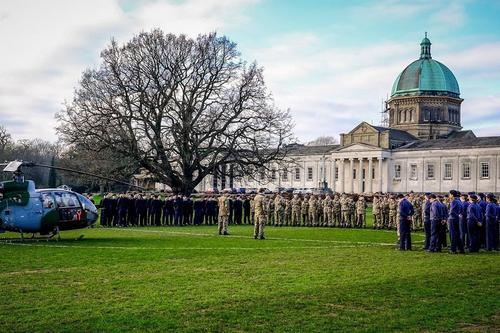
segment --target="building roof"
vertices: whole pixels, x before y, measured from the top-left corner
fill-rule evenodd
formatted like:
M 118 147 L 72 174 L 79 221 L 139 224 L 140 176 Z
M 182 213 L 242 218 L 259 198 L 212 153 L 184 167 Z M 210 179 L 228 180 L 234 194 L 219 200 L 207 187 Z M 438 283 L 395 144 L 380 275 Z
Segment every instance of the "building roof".
M 472 138 L 476 138 L 476 136 L 472 130 L 465 130 L 461 131 L 454 131 L 450 133 L 447 137 L 447 139 L 455 139 Z
M 418 140 L 418 139 L 408 132 L 401 130 L 384 127 L 369 125 L 371 126 L 378 131 L 381 132 L 389 131 L 389 136 L 391 140 L 404 141 L 406 141 L 405 142 Z
M 300 144 L 294 144 L 287 147 L 290 149 L 289 152 L 290 155 L 324 155 L 329 153 L 339 148 L 341 146 L 339 145 L 330 145 L 316 146 L 312 146 Z
M 492 137 L 480 137 L 472 138 L 448 139 L 420 140 L 409 143 L 394 150 L 396 151 L 407 150 L 435 150 L 460 149 L 483 148 L 492 148 L 496 147 L 500 148 L 500 136 L 496 136 Z
M 391 97 L 400 96 L 427 95 L 442 95 L 446 96 L 459 97 L 460 93 L 458 82 L 450 69 L 443 64 L 437 61 L 432 59 L 430 50 L 431 44 L 429 39 L 426 36 L 421 43 L 421 54 L 420 58 L 409 65 L 401 72 L 394 82 L 391 94 Z

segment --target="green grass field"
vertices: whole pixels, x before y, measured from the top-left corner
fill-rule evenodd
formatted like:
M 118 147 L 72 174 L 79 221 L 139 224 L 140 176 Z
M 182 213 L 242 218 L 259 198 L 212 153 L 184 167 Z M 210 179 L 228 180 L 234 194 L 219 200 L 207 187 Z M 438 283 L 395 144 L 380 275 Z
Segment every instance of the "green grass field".
M 413 234 L 415 252 L 401 252 L 394 250 L 395 232 L 367 230 L 290 228 L 267 227 L 266 241 L 253 240 L 251 226 L 230 227 L 230 237 L 217 236 L 215 226 L 177 228 L 169 227 L 138 229 L 110 229 L 96 228 L 63 233 L 63 241 L 0 245 L 0 332 L 121 332 L 130 331 L 185 332 L 328 332 L 332 331 L 355 332 L 498 332 L 500 328 L 500 255 L 493 253 L 470 255 L 429 254 L 420 250 L 422 234 Z M 82 241 L 70 240 L 81 234 L 86 235 Z

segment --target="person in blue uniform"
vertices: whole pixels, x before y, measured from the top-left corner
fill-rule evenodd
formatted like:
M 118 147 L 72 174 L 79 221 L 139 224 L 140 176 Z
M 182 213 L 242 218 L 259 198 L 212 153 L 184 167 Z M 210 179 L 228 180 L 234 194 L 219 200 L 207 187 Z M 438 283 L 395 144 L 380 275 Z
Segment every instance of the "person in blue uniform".
M 234 201 L 233 199 L 233 204 L 234 220 L 234 224 L 240 225 L 241 223 L 242 225 L 243 207 L 243 203 L 240 196 L 238 196 Z
M 431 205 L 430 208 L 431 233 L 431 239 L 429 249 L 426 251 L 431 252 L 441 252 L 441 243 L 439 240 L 439 231 L 441 223 L 441 212 L 440 205 L 435 194 L 432 194 L 429 196 Z
M 121 227 L 125 227 L 127 223 L 127 213 L 129 204 L 129 200 L 125 194 L 121 194 L 117 201 L 118 221 L 118 225 Z
M 178 194 L 174 200 L 174 225 L 177 226 L 181 226 L 182 224 L 182 217 L 183 201 L 181 196 L 179 195 Z
M 499 234 L 498 225 L 498 218 L 497 214 L 498 212 L 498 208 L 497 201 L 494 195 L 490 193 L 486 196 L 486 200 L 487 204 L 485 212 L 485 219 L 486 241 L 486 251 L 498 250 L 498 232 Z
M 162 224 L 165 225 L 171 225 L 173 220 L 174 213 L 173 208 L 173 201 L 172 197 L 166 197 L 163 203 L 162 211 Z
M 460 200 L 462 204 L 462 213 L 460 216 L 460 226 L 459 224 L 460 232 L 460 239 L 464 247 L 468 249 L 470 245 L 470 241 L 468 236 L 467 219 L 467 210 L 469 205 L 468 196 L 468 195 L 464 193 L 460 195 Z
M 439 227 L 439 239 L 442 248 L 446 248 L 447 246 L 447 227 L 446 229 L 448 215 L 448 211 L 447 207 L 444 202 L 444 196 L 440 195 L 439 195 L 437 199 L 438 199 L 440 212 L 441 219 L 441 223 Z
M 161 216 L 163 203 L 161 199 L 160 195 L 158 195 L 152 199 L 151 204 L 151 221 L 152 225 L 159 226 L 161 225 Z
M 103 199 L 102 199 L 100 204 L 101 208 L 100 215 L 100 222 L 101 226 L 106 227 L 108 227 L 110 218 L 109 217 L 111 212 L 109 210 L 110 203 L 110 199 L 109 194 L 106 194 Z
M 251 224 L 251 205 L 250 200 L 248 196 L 244 196 L 243 203 L 243 224 Z
M 450 208 L 448 212 L 447 222 L 449 231 L 450 243 L 450 248 L 449 253 L 454 254 L 459 253 L 464 253 L 464 248 L 460 238 L 460 217 L 462 214 L 462 204 L 459 198 L 459 193 L 454 190 L 449 191 Z
M 192 221 L 193 215 L 193 203 L 192 199 L 188 196 L 184 196 L 183 199 L 182 208 L 183 220 L 183 224 L 186 225 L 192 225 L 193 219 Z
M 479 198 L 474 194 L 469 196 L 470 205 L 469 203 L 467 214 L 467 224 L 469 233 L 470 243 L 469 252 L 473 253 L 474 252 L 479 252 L 480 246 L 480 233 L 482 225 L 482 214 L 481 209 L 477 202 Z
M 127 217 L 128 225 L 132 226 L 136 226 L 137 222 L 136 205 L 136 200 L 135 196 L 131 193 L 129 196 L 128 205 L 128 212 Z
M 108 224 L 111 228 L 112 227 L 118 224 L 118 218 L 117 203 L 117 199 L 115 195 L 113 195 L 110 200 L 109 205 L 109 210 L 110 208 L 108 219 L 110 218 L 110 220 L 108 220 Z
M 405 198 L 403 194 L 398 194 L 399 205 L 399 209 L 400 239 L 400 250 L 402 251 L 411 250 L 411 225 L 412 217 L 414 214 L 414 210 L 412 204 Z
M 201 225 L 204 219 L 205 203 L 205 199 L 201 198 L 198 198 L 193 201 L 194 217 L 194 225 Z
M 431 227 L 430 212 L 431 204 L 430 197 L 430 193 L 426 193 L 425 196 L 425 201 L 423 205 L 423 212 L 422 210 L 425 236 L 425 241 L 423 249 L 425 250 L 429 250 L 430 246 L 431 238 Z
M 139 194 L 136 199 L 135 204 L 135 208 L 137 216 L 138 225 L 141 226 L 146 226 L 147 224 L 147 201 L 143 196 Z
M 487 203 L 486 201 L 486 197 L 484 193 L 478 193 L 478 202 L 477 202 L 481 210 L 482 216 L 482 227 L 481 227 L 479 232 L 480 242 L 480 248 L 484 248 L 486 244 L 486 232 L 485 228 L 486 210 Z

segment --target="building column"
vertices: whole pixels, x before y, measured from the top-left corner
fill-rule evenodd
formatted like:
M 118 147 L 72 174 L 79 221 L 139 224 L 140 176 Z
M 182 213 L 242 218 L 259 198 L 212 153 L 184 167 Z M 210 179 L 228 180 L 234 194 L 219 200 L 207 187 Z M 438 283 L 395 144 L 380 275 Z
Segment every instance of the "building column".
M 350 193 L 354 193 L 354 180 L 353 176 L 354 164 L 354 160 L 353 158 L 349 158 L 350 164 L 350 170 L 349 168 L 350 175 L 349 173 L 350 181 Z
M 332 172 L 332 178 L 331 176 L 332 182 L 332 187 L 331 187 L 333 192 L 335 193 L 336 187 L 336 176 L 335 172 L 336 168 L 336 159 L 332 159 L 332 163 L 333 167 Z
M 363 193 L 363 187 L 362 189 L 363 181 L 363 164 L 364 160 L 363 158 L 359 158 L 359 165 L 358 188 L 358 193 L 361 194 Z
M 380 157 L 378 159 L 378 165 L 379 183 L 379 192 L 383 192 L 382 175 L 382 165 L 383 159 L 384 158 Z
M 368 181 L 366 188 L 367 188 L 367 193 L 372 193 L 372 172 L 373 164 L 372 157 L 369 157 L 368 160 L 368 173 L 367 177 Z
M 345 191 L 345 173 L 344 166 L 345 162 L 344 158 L 341 158 L 339 161 L 339 184 L 340 188 L 339 191 L 340 193 L 344 193 Z

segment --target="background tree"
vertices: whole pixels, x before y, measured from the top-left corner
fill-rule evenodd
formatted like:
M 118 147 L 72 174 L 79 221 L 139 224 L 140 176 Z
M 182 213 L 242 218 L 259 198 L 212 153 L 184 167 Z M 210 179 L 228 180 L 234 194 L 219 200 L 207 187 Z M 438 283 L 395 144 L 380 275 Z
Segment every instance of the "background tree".
M 320 146 L 333 145 L 338 144 L 338 143 L 337 139 L 332 136 L 321 136 L 307 143 L 308 146 Z
M 121 47 L 114 40 L 101 54 L 101 64 L 99 68 L 85 70 L 72 100 L 58 115 L 58 132 L 65 143 L 97 151 L 108 149 L 133 161 L 150 172 L 160 181 L 168 185 L 176 192 L 190 193 L 202 179 L 224 165 L 232 164 L 235 173 L 245 173 L 281 160 L 285 158 L 287 145 L 292 139 L 292 124 L 289 112 L 276 109 L 264 83 L 263 70 L 254 63 L 248 65 L 241 58 L 235 43 L 214 33 L 191 39 L 183 35 L 165 34 L 158 29 L 149 33 L 143 32 Z

